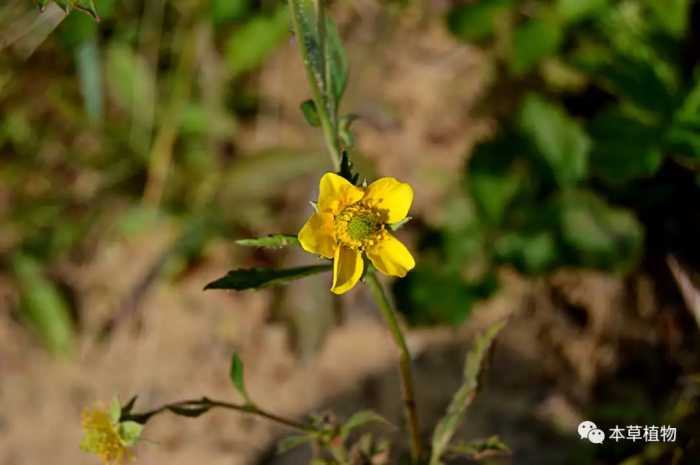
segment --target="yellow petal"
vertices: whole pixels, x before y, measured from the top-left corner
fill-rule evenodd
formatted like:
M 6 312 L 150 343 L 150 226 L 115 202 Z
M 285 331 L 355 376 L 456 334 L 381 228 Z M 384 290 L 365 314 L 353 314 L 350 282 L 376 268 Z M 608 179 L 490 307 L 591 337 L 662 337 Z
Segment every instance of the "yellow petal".
M 333 284 L 331 291 L 337 294 L 342 294 L 350 290 L 358 281 L 362 274 L 364 265 L 360 251 L 348 248 L 348 247 L 341 246 L 337 248 L 334 259 L 334 265 Z
M 386 234 L 385 238 L 377 243 L 375 246 L 367 250 L 367 255 L 377 269 L 387 275 L 400 277 L 404 277 L 411 269 L 415 267 L 415 262 L 410 252 L 397 238 L 390 234 Z
M 308 252 L 320 255 L 327 258 L 333 258 L 336 246 L 336 242 L 334 237 L 333 218 L 333 214 L 323 213 L 316 213 L 310 218 L 299 232 L 298 237 L 302 248 Z
M 364 191 L 360 188 L 352 184 L 344 178 L 334 173 L 327 173 L 320 179 L 320 187 L 318 203 L 319 212 L 337 214 L 345 207 L 361 200 L 364 195 Z
M 385 221 L 388 223 L 395 223 L 404 219 L 407 215 L 413 200 L 413 190 L 409 184 L 400 182 L 392 177 L 385 177 L 377 180 L 368 186 L 364 199 L 372 206 L 381 210 L 385 210 L 387 216 Z

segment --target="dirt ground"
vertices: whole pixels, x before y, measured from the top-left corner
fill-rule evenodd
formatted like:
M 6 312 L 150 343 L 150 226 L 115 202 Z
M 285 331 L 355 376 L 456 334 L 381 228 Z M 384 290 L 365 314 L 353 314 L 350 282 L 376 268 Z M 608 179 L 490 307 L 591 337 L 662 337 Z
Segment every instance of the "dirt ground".
M 401 425 L 395 350 L 364 289 L 343 298 L 344 323 L 334 324 L 327 277 L 314 278 L 281 291 L 286 303 L 282 311 L 272 304 L 280 300 L 278 291 L 247 293 L 202 292 L 202 286 L 250 257 L 221 241 L 208 246 L 203 262 L 177 281 L 159 280 L 147 290 L 137 316 L 125 320 L 106 341 L 97 341 L 98 329 L 139 283 L 175 234 L 164 225 L 128 240 L 102 240 L 94 255 L 79 267 L 66 266 L 64 272 L 77 292 L 82 327 L 76 356 L 62 361 L 50 357 L 9 313 L 14 292 L 8 283 L 0 283 L 0 459 L 2 465 L 76 465 L 97 463 L 95 458 L 80 452 L 80 410 L 96 401 L 139 394 L 138 407 L 145 409 L 165 402 L 205 395 L 226 400 L 238 399 L 226 375 L 231 351 L 237 351 L 246 363 L 248 390 L 259 404 L 277 413 L 296 418 L 329 408 L 343 416 L 363 408 L 375 408 L 396 424 Z M 586 457 L 596 453 L 577 442 L 576 427 L 605 380 L 614 380 L 635 357 L 623 351 L 636 346 L 638 357 L 662 367 L 647 380 L 643 363 L 632 378 L 668 393 L 677 388 L 673 377 L 663 378 L 666 368 L 694 363 L 690 360 L 668 361 L 669 354 L 687 354 L 688 338 L 697 342 L 696 330 L 680 299 L 659 295 L 656 279 L 642 274 L 626 279 L 601 273 L 565 270 L 548 279 L 528 281 L 504 269 L 504 290 L 478 307 L 464 327 L 412 331 L 408 342 L 415 356 L 419 408 L 426 424 L 441 414 L 459 382 L 464 354 L 475 331 L 500 318 L 511 318 L 491 359 L 482 390 L 460 435 L 472 438 L 499 434 L 513 449 L 512 463 L 540 465 L 568 463 L 573 452 Z M 348 38 L 353 66 L 348 105 L 365 117 L 356 126 L 360 151 L 381 172 L 390 173 L 413 184 L 417 193 L 413 213 L 429 222 L 440 222 L 442 212 L 433 207 L 449 193 L 448 174 L 462 166 L 467 148 L 489 131 L 490 123 L 475 118 L 471 113 L 484 81 L 479 52 L 455 44 L 438 25 L 426 27 L 420 17 L 402 16 L 400 21 L 382 15 L 374 2 L 358 1 L 342 13 L 341 28 Z M 165 414 L 148 424 L 136 464 L 200 464 L 305 463 L 306 451 L 275 459 L 272 449 L 285 430 L 261 420 L 225 412 L 214 412 L 193 421 Z M 260 93 L 275 103 L 241 131 L 246 151 L 278 145 L 321 148 L 320 136 L 304 128 L 297 111 L 302 96 L 288 90 L 306 88 L 292 42 L 281 49 L 259 74 Z M 315 176 L 290 183 L 287 196 L 304 204 L 315 195 L 310 185 Z M 284 228 L 301 225 L 308 212 L 280 212 Z M 308 256 L 294 252 L 285 259 L 290 263 L 308 263 Z

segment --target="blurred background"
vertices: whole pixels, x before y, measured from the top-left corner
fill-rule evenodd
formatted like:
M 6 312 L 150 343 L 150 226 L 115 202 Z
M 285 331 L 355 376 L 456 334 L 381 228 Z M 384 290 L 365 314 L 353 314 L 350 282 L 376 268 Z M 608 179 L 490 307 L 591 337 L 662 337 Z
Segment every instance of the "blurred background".
M 364 177 L 391 175 L 414 185 L 413 220 L 398 233 L 416 255 L 418 266 L 406 279 L 389 284 L 410 331 L 426 437 L 460 382 L 463 357 L 476 330 L 502 317 L 511 319 L 492 356 L 479 395 L 460 434 L 469 439 L 499 434 L 514 452 L 495 464 L 700 464 L 700 290 L 700 210 L 700 1 L 686 0 L 334 0 L 330 6 L 349 54 L 352 72 L 343 111 L 356 114 L 353 160 Z M 94 0 L 101 22 L 77 11 L 66 16 L 54 3 L 41 12 L 29 0 L 4 0 L 0 10 L 0 464 L 96 464 L 96 459 L 79 451 L 81 409 L 96 401 L 138 394 L 141 408 L 200 395 L 236 400 L 226 373 L 234 349 L 246 361 L 248 390 L 262 407 L 291 417 L 333 409 L 341 416 L 370 407 L 401 425 L 395 350 L 364 288 L 335 300 L 329 292 L 329 275 L 257 293 L 202 292 L 203 285 L 237 267 L 313 264 L 316 258 L 296 250 L 262 251 L 236 247 L 232 240 L 298 230 L 310 213 L 320 175 L 332 169 L 319 131 L 307 126 L 298 105 L 310 95 L 282 0 Z M 275 443 L 286 431 L 257 419 L 216 412 L 194 421 L 165 415 L 148 424 L 136 463 L 206 464 L 308 463 L 308 451 L 276 458 Z M 586 418 L 607 429 L 619 425 L 672 425 L 679 430 L 675 443 L 609 442 L 599 446 L 579 440 L 575 427 Z M 395 430 L 379 430 L 393 439 L 397 453 L 406 447 Z

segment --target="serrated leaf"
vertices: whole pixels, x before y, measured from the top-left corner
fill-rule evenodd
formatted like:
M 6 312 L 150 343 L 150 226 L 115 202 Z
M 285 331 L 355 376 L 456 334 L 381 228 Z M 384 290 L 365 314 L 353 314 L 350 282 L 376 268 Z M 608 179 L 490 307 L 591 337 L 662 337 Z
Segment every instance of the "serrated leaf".
M 236 240 L 235 243 L 242 246 L 251 247 L 256 247 L 278 249 L 286 247 L 299 245 L 299 241 L 296 235 L 280 234 L 275 234 L 259 238 L 243 239 Z
M 332 270 L 332 265 L 317 265 L 313 266 L 307 266 L 278 270 L 264 268 L 240 269 L 231 271 L 225 276 L 206 285 L 205 290 L 213 289 L 232 290 L 239 290 L 259 289 L 286 284 L 294 280 L 325 272 Z
M 391 424 L 387 420 L 377 413 L 371 410 L 364 410 L 355 413 L 345 422 L 340 426 L 340 438 L 346 439 L 350 434 L 354 430 L 369 423 L 378 422 L 387 424 Z
M 310 442 L 314 440 L 314 437 L 310 435 L 293 435 L 285 438 L 278 442 L 277 449 L 277 454 L 282 454 L 302 445 Z
M 132 421 L 127 421 L 119 423 L 118 430 L 118 434 L 123 445 L 130 447 L 134 445 L 138 440 L 143 430 L 143 425 L 139 423 Z
M 484 360 L 495 338 L 505 325 L 505 320 L 493 324 L 475 339 L 474 345 L 467 355 L 464 368 L 463 384 L 455 394 L 449 406 L 445 415 L 436 426 L 433 435 L 430 465 L 441 465 L 441 459 L 460 423 L 466 410 L 475 396 L 478 385 L 478 377 Z
M 168 410 L 177 415 L 191 418 L 195 418 L 200 416 L 207 412 L 211 409 L 211 405 L 206 405 L 196 404 L 198 405 L 186 406 L 167 406 Z
M 535 146 L 539 155 L 548 166 L 554 179 L 562 187 L 570 186 L 575 184 L 586 176 L 588 171 L 588 159 L 591 146 L 591 140 L 578 122 L 572 118 L 561 108 L 548 102 L 536 94 L 530 94 L 525 99 L 519 117 L 519 124 L 521 131 L 531 139 Z
M 237 390 L 248 403 L 251 403 L 246 389 L 244 378 L 244 365 L 237 353 L 233 353 L 230 366 L 229 375 L 230 379 Z
M 315 127 L 320 127 L 321 123 L 316 106 L 315 102 L 312 100 L 306 100 L 300 105 L 300 109 L 305 119 L 310 126 Z
M 339 172 L 337 174 L 350 182 L 354 185 L 357 185 L 359 178 L 359 173 L 355 173 L 352 162 L 350 162 L 347 151 L 343 151 L 341 160 L 341 164 Z
M 124 416 L 129 415 L 133 409 L 133 408 L 138 397 L 138 396 L 134 395 L 124 406 L 121 407 L 121 415 Z

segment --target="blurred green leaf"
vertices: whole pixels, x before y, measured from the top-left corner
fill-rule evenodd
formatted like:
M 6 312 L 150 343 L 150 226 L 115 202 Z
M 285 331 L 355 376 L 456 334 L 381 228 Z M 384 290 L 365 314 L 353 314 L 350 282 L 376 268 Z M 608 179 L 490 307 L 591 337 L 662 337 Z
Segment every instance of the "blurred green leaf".
M 514 31 L 512 44 L 513 48 L 513 55 L 510 62 L 510 68 L 516 74 L 524 74 L 535 68 L 540 62 L 544 58 L 554 54 L 558 51 L 563 40 L 564 36 L 561 24 L 554 20 L 536 19 L 532 19 L 518 26 Z
M 450 32 L 460 39 L 467 41 L 482 41 L 491 37 L 494 33 L 496 22 L 500 16 L 508 12 L 512 4 L 512 0 L 483 0 L 474 3 L 459 5 L 452 8 L 447 15 L 447 25 Z
M 233 353 L 232 355 L 230 367 L 229 374 L 230 379 L 236 389 L 241 395 L 247 403 L 250 403 L 250 399 L 247 392 L 245 384 L 244 375 L 244 365 L 237 353 Z
M 309 99 L 303 102 L 300 107 L 305 119 L 310 126 L 315 127 L 320 127 L 321 123 L 316 106 L 314 101 Z
M 72 351 L 74 340 L 74 331 L 70 316 L 70 310 L 68 304 L 55 284 L 44 277 L 39 264 L 29 257 L 17 255 L 12 260 L 13 269 L 20 293 L 20 307 L 22 316 L 35 331 L 49 350 L 55 353 L 65 355 Z
M 106 70 L 105 75 L 109 93 L 118 105 L 129 112 L 133 120 L 140 123 L 144 118 L 144 106 L 153 103 L 155 96 L 154 79 L 153 72 L 143 56 L 137 54 L 129 47 L 114 41 L 107 50 L 106 57 Z
M 229 68 L 234 74 L 240 74 L 255 69 L 288 37 L 289 31 L 288 27 L 289 19 L 286 5 L 279 5 L 271 15 L 259 15 L 254 17 L 234 31 L 227 40 L 225 48 L 226 61 Z
M 573 22 L 581 20 L 594 15 L 609 6 L 609 0 L 557 0 L 557 12 L 565 21 Z
M 213 289 L 236 290 L 260 289 L 273 286 L 283 285 L 298 279 L 332 270 L 332 265 L 316 265 L 277 270 L 260 268 L 248 269 L 240 269 L 231 271 L 224 277 L 214 281 L 206 285 L 205 290 Z
M 559 217 L 562 239 L 571 257 L 578 265 L 612 269 L 627 269 L 634 265 L 642 252 L 644 229 L 632 213 L 624 209 L 611 206 L 593 192 L 583 191 L 564 192 L 559 200 Z
M 354 430 L 363 426 L 369 423 L 381 423 L 390 424 L 387 420 L 377 413 L 371 410 L 364 410 L 355 413 L 346 421 L 341 425 L 339 435 L 343 440 L 347 439 Z
M 472 282 L 467 282 L 456 272 L 450 272 L 438 267 L 420 263 L 406 278 L 394 282 L 393 290 L 397 300 L 398 307 L 412 325 L 422 325 L 445 324 L 457 325 L 463 323 L 470 313 L 474 304 L 479 300 L 487 297 L 493 293 L 497 287 L 496 277 L 489 274 Z
M 626 101 L 652 113 L 663 115 L 661 119 L 671 115 L 675 109 L 677 102 L 674 94 L 676 90 L 676 83 L 672 81 L 670 76 L 664 74 L 650 61 L 643 61 L 621 56 L 614 56 L 610 62 L 595 71 L 596 77 L 614 93 Z
M 688 26 L 690 9 L 691 5 L 691 0 L 646 0 L 645 2 L 667 32 L 675 37 L 681 37 L 685 32 Z
M 617 185 L 652 175 L 660 168 L 664 155 L 659 145 L 662 139 L 660 131 L 637 120 L 615 111 L 609 111 L 600 114 L 592 121 L 590 131 L 594 142 L 591 154 L 591 167 L 594 173 L 602 178 L 611 185 Z
M 532 174 L 528 168 L 526 159 L 517 156 L 522 148 L 515 135 L 505 133 L 500 137 L 494 140 L 482 143 L 477 146 L 470 160 L 467 175 L 467 181 L 468 187 L 483 220 L 490 224 L 500 224 L 504 219 L 507 208 L 518 194 L 531 179 Z
M 278 442 L 277 449 L 277 454 L 283 454 L 291 450 L 304 444 L 309 443 L 315 440 L 315 436 L 306 434 L 308 435 L 292 435 L 284 438 Z
M 275 234 L 260 238 L 246 239 L 240 239 L 235 241 L 238 245 L 250 247 L 257 247 L 277 249 L 292 246 L 299 246 L 299 241 L 296 235 Z
M 478 460 L 481 457 L 488 453 L 510 453 L 509 447 L 497 436 L 492 436 L 488 438 L 480 440 L 476 440 L 465 443 L 457 444 L 449 447 L 449 452 L 456 455 Z
M 462 386 L 455 394 L 444 417 L 438 422 L 433 433 L 430 465 L 440 465 L 443 454 L 447 451 L 450 442 L 461 422 L 465 412 L 475 397 L 478 386 L 478 378 L 484 361 L 494 340 L 505 325 L 506 321 L 501 321 L 492 325 L 476 338 L 472 348 L 467 355 L 464 368 L 464 378 Z
M 507 231 L 498 238 L 493 246 L 496 257 L 499 261 L 514 265 L 519 271 L 530 274 L 536 274 L 548 271 L 558 262 L 559 254 L 557 243 L 552 232 L 545 230 L 537 231 Z
M 588 136 L 578 122 L 565 113 L 563 109 L 548 102 L 536 94 L 530 94 L 525 99 L 519 115 L 519 125 L 524 134 L 530 137 L 543 160 L 550 169 L 553 177 L 561 187 L 574 185 L 585 177 L 588 171 L 588 157 L 591 146 L 591 142 Z
M 101 71 L 101 63 L 98 45 L 96 40 L 90 40 L 78 47 L 75 53 L 76 60 L 86 114 L 91 122 L 98 122 L 102 117 L 102 105 L 103 91 Z
M 211 12 L 213 21 L 217 25 L 221 25 L 230 22 L 238 21 L 243 19 L 248 15 L 251 10 L 251 0 L 211 0 Z

